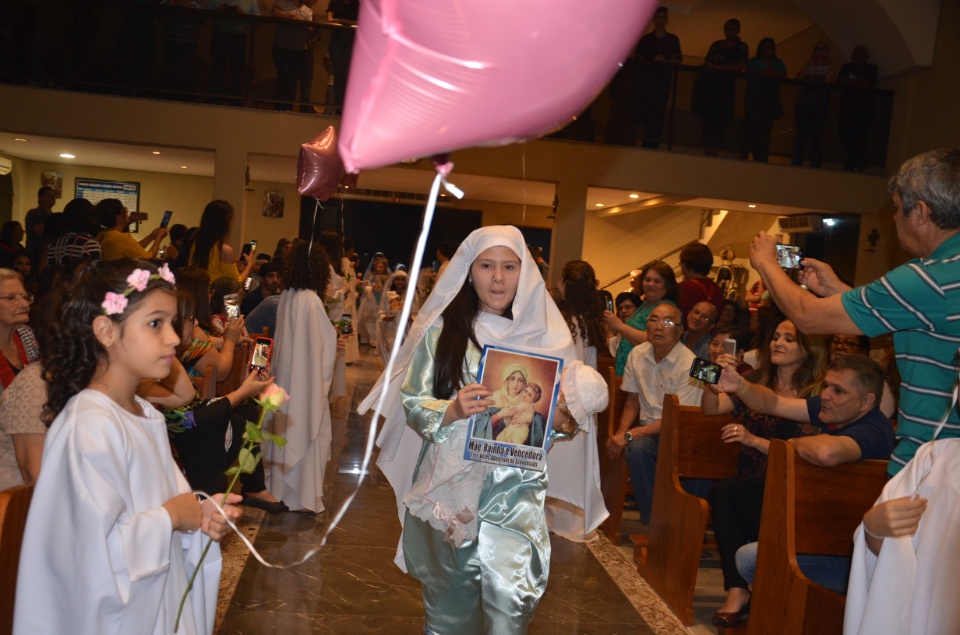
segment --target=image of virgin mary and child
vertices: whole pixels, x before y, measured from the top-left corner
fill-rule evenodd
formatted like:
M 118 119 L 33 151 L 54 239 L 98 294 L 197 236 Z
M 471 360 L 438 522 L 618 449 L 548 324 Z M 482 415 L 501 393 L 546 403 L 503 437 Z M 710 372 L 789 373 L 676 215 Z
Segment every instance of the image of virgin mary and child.
M 530 373 L 525 365 L 518 363 L 511 363 L 505 367 L 501 374 L 501 384 L 490 398 L 496 403 L 475 417 L 473 437 L 501 442 L 542 448 L 544 444 L 545 420 L 543 415 L 536 407 L 543 397 L 543 388 L 538 384 L 528 380 Z

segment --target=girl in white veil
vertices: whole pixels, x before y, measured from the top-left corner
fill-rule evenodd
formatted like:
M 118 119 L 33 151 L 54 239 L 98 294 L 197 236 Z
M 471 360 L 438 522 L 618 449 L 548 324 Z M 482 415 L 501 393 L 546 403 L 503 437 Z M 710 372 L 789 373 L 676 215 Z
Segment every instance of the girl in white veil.
M 386 392 L 385 423 L 377 442 L 381 450 L 378 463 L 397 493 L 399 515 L 404 528 L 396 563 L 422 582 L 427 633 L 525 633 L 547 582 L 551 550 L 544 512 L 548 473 L 463 460 L 469 417 L 493 405 L 490 391 L 476 383 L 481 345 L 492 344 L 573 360 L 575 351 L 568 327 L 552 299 L 518 229 L 503 225 L 475 230 L 462 244 L 418 314 L 396 361 L 391 377 L 382 376 L 359 409 L 362 414 L 376 403 L 383 388 Z M 583 487 L 577 492 L 549 492 L 583 508 Z M 577 463 L 563 465 L 563 469 L 577 470 Z
M 410 317 L 415 317 L 419 307 L 419 297 L 416 293 L 416 289 L 411 289 L 409 283 L 409 277 L 406 271 L 398 269 L 388 279 L 384 286 L 384 290 L 381 295 L 376 334 L 379 355 L 385 368 L 390 355 L 399 327 L 398 323 L 403 303 L 407 293 L 415 293 Z
M 376 335 L 378 312 L 382 293 L 387 279 L 391 273 L 389 266 L 389 262 L 382 252 L 377 252 L 372 259 L 364 274 L 363 281 L 365 288 L 360 300 L 358 311 L 358 334 L 372 346 L 377 346 Z

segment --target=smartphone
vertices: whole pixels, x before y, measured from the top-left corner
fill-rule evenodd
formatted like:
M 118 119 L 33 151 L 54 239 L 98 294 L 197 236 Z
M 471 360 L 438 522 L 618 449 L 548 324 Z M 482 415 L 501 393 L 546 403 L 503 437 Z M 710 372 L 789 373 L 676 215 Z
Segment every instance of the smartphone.
M 252 277 L 247 277 L 247 278 L 244 282 L 244 291 L 249 292 L 252 285 L 253 280 Z
M 257 245 L 257 241 L 256 240 L 253 240 L 249 241 L 250 251 L 253 252 L 256 250 Z
M 350 315 L 343 315 L 342 318 L 341 335 L 349 335 L 353 333 L 352 319 Z
M 777 254 L 779 266 L 784 269 L 798 269 L 802 268 L 803 253 L 800 247 L 792 245 L 777 244 Z
M 696 358 L 694 361 L 689 373 L 692 378 L 711 384 L 717 384 L 719 379 L 722 368 L 718 365 L 701 358 Z
M 615 311 L 614 303 L 612 298 L 610 297 L 606 297 L 605 300 L 606 306 L 606 310 L 612 313 L 616 312 Z
M 230 321 L 238 318 L 240 314 L 239 295 L 235 293 L 224 295 L 224 303 L 227 320 Z
M 249 368 L 251 370 L 264 370 L 269 364 L 272 351 L 273 341 L 271 338 L 260 336 L 256 338 L 253 346 Z
M 610 313 L 615 313 L 615 308 L 613 296 L 608 292 L 602 289 L 599 293 L 603 299 L 603 304 L 606 310 L 612 312 Z
M 171 219 L 173 213 L 170 209 L 164 212 L 160 225 L 161 228 L 167 228 Z
M 725 338 L 723 344 L 723 353 L 729 355 L 736 356 L 736 352 L 737 344 L 735 339 Z

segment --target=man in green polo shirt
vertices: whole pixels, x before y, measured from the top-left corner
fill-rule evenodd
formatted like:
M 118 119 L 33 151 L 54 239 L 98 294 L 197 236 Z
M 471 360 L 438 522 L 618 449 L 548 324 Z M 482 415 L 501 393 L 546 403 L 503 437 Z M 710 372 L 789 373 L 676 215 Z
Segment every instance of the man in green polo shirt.
M 951 408 L 953 389 L 960 370 L 960 204 L 960 148 L 929 151 L 906 161 L 888 185 L 896 210 L 894 218 L 901 247 L 917 257 L 871 283 L 853 289 L 842 283 L 828 265 L 813 259 L 804 259 L 800 282 L 805 287 L 797 286 L 778 265 L 774 238 L 761 231 L 752 243 L 750 259 L 775 301 L 800 332 L 811 334 L 833 333 L 875 336 L 892 332 L 901 382 L 897 436 L 899 441 L 891 457 L 889 474 L 896 474 L 923 443 L 931 440 L 942 417 L 950 408 L 950 414 L 938 438 L 960 437 L 960 415 L 957 408 Z

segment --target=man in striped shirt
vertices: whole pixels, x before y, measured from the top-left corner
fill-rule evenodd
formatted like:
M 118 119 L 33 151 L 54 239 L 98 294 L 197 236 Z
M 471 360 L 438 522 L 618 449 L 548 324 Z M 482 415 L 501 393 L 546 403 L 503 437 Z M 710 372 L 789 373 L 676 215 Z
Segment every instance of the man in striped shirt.
M 752 243 L 750 259 L 775 301 L 801 332 L 812 334 L 836 333 L 875 336 L 892 332 L 898 368 L 902 377 L 897 434 L 899 442 L 891 457 L 889 473 L 894 476 L 913 456 L 920 445 L 931 440 L 944 414 L 950 412 L 939 438 L 960 437 L 960 415 L 951 398 L 960 368 L 960 205 L 960 148 L 929 151 L 906 161 L 888 185 L 896 210 L 894 218 L 901 247 L 917 257 L 874 281 L 853 290 L 841 282 L 828 265 L 813 259 L 804 259 L 800 282 L 820 298 L 795 285 L 778 265 L 774 238 L 761 231 Z

